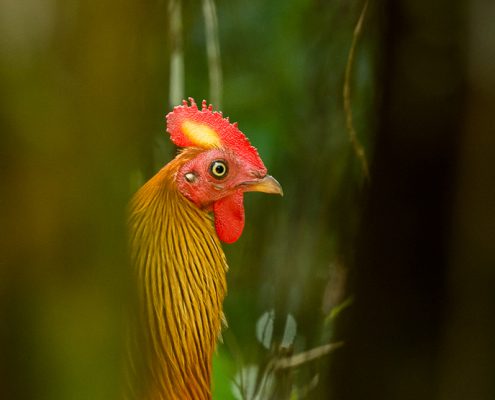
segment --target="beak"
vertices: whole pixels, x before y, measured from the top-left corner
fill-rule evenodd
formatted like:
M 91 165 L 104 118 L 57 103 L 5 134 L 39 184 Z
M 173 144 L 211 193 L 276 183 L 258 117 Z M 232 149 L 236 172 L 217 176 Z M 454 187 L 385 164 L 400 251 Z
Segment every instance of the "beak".
M 278 194 L 283 196 L 283 190 L 281 186 L 277 180 L 269 175 L 267 175 L 263 178 L 258 180 L 246 182 L 244 184 L 246 192 L 253 191 L 266 193 L 273 194 Z

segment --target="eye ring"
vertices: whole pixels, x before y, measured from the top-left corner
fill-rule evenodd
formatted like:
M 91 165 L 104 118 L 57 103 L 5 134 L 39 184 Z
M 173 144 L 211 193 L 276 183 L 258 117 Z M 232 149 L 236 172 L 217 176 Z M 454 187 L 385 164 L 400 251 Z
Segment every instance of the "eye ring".
M 214 160 L 210 165 L 209 171 L 211 176 L 212 176 L 217 179 L 222 179 L 226 177 L 228 173 L 228 168 L 227 163 L 223 160 Z

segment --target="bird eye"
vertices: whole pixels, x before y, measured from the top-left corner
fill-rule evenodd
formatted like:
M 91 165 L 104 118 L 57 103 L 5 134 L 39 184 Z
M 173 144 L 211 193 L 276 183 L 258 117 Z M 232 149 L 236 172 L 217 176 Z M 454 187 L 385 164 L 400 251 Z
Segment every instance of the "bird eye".
M 210 168 L 210 174 L 214 177 L 218 179 L 222 179 L 225 178 L 228 172 L 228 168 L 226 162 L 222 160 L 216 160 L 211 163 Z

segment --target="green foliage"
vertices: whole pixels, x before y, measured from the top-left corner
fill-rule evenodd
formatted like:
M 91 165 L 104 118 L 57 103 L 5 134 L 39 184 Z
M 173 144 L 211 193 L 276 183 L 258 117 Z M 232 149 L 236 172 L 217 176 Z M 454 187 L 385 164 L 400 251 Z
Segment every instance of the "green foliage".
M 212 381 L 213 398 L 217 399 L 236 400 L 232 392 L 232 384 L 235 374 L 235 364 L 225 346 L 223 343 L 219 343 L 217 351 L 214 356 L 213 361 L 213 383 Z

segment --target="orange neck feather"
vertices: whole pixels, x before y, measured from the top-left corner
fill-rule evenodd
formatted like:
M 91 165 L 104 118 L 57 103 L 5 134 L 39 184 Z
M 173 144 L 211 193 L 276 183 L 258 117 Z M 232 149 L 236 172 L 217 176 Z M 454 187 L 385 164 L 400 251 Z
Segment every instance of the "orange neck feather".
M 222 304 L 226 291 L 226 260 L 208 213 L 198 208 L 179 193 L 175 181 L 175 175 L 182 165 L 198 154 L 198 149 L 186 149 L 162 169 L 136 193 L 131 203 L 130 221 L 132 258 L 138 282 L 141 307 L 134 348 L 138 347 L 139 355 L 133 357 L 134 368 L 141 370 L 140 387 L 138 397 L 148 399 L 210 399 L 211 360 L 223 319 Z

